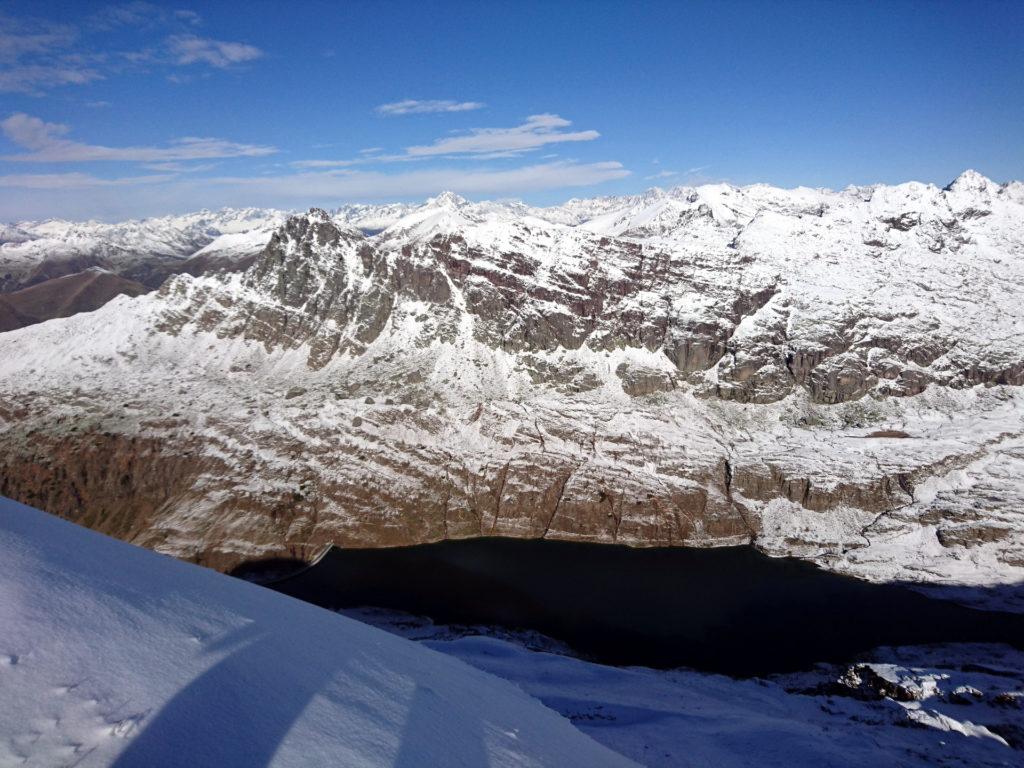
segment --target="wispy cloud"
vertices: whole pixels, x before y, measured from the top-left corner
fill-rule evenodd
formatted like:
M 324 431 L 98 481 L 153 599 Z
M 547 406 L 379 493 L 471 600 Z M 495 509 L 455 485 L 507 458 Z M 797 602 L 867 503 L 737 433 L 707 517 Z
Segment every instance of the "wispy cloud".
M 51 53 L 71 45 L 77 37 L 77 31 L 68 25 L 35 20 L 20 20 L 0 13 L 0 61 L 7 62 L 14 61 L 26 55 Z
M 66 85 L 80 85 L 102 79 L 103 75 L 97 69 L 57 65 L 29 65 L 0 69 L 0 92 L 36 94 L 45 89 Z
M 164 172 L 183 173 L 197 173 L 207 171 L 217 167 L 218 163 L 210 163 L 190 164 L 179 162 L 159 162 L 157 163 L 147 163 L 142 166 L 147 169 Z
M 151 162 L 166 162 L 217 158 L 266 156 L 276 152 L 275 147 L 238 143 L 216 138 L 186 137 L 174 140 L 169 147 L 110 147 L 81 143 L 62 137 L 69 132 L 68 126 L 48 122 L 23 113 L 17 113 L 0 122 L 0 130 L 14 143 L 31 151 L 0 157 L 8 161 L 49 163 L 55 162 L 122 161 Z
M 550 144 L 569 142 L 591 141 L 601 136 L 596 130 L 576 131 L 559 130 L 571 125 L 570 121 L 554 114 L 530 115 L 523 124 L 509 128 L 476 128 L 464 134 L 439 138 L 433 144 L 410 146 L 400 153 L 380 154 L 378 148 L 362 150 L 357 158 L 301 160 L 291 163 L 295 168 L 321 168 L 438 159 L 461 160 L 490 160 L 514 158 Z
M 702 166 L 690 168 L 681 173 L 677 171 L 666 170 L 662 170 L 651 175 L 645 176 L 645 180 L 662 180 L 681 176 L 690 178 L 687 179 L 692 183 L 694 177 L 699 177 L 703 171 L 710 167 L 710 165 L 704 165 Z M 653 161 L 656 165 L 659 161 Z
M 172 11 L 176 19 L 192 26 L 197 26 L 202 23 L 202 19 L 200 15 L 193 11 L 185 9 L 179 9 Z
M 510 196 L 535 191 L 589 186 L 629 176 L 630 171 L 617 162 L 576 163 L 556 162 L 504 169 L 466 168 L 426 169 L 390 174 L 373 171 L 336 170 L 255 177 L 225 177 L 186 179 L 170 175 L 105 179 L 82 174 L 49 174 L 0 176 L 0 208 L 13 217 L 34 217 L 54 215 L 88 217 L 99 215 L 120 218 L 207 207 L 254 205 L 295 207 L 355 201 L 405 199 L 432 195 L 447 189 L 468 195 Z
M 460 102 L 452 100 L 420 100 L 408 99 L 401 101 L 379 105 L 375 111 L 382 115 L 393 116 L 412 114 L 459 112 L 470 111 L 480 109 L 486 106 L 483 102 L 470 101 Z
M 108 5 L 95 13 L 87 21 L 88 25 L 94 28 L 104 30 L 115 29 L 119 27 L 130 27 L 151 28 L 179 23 L 190 26 L 198 26 L 202 21 L 199 14 L 190 10 L 175 10 L 141 1 Z
M 340 173 L 312 173 L 281 176 L 274 179 L 222 179 L 214 183 L 262 187 L 270 184 L 273 191 L 283 197 L 294 198 L 313 194 L 321 198 L 383 199 L 434 194 L 447 189 L 466 194 L 520 194 L 531 191 L 591 185 L 628 176 L 630 172 L 616 161 L 590 163 L 558 162 L 503 169 L 484 168 L 476 169 L 452 168 L 426 169 L 390 174 L 373 171 L 344 171 Z
M 0 175 L 0 187 L 45 190 L 75 190 L 100 187 L 121 187 L 165 182 L 175 177 L 165 174 L 112 178 L 104 178 L 82 173 L 73 172 L 71 173 L 43 174 L 20 174 Z
M 175 35 L 167 39 L 168 51 L 178 64 L 185 65 L 203 62 L 217 68 L 225 68 L 259 58 L 264 54 L 258 47 L 242 43 L 222 41 L 190 35 Z
M 357 164 L 360 160 L 302 160 L 289 163 L 292 167 L 300 169 L 335 168 L 347 167 Z
M 82 30 L 69 24 L 58 24 L 34 18 L 18 18 L 0 13 L 0 91 L 38 95 L 62 86 L 82 85 L 118 74 L 152 66 L 177 67 L 198 64 L 224 69 L 258 59 L 264 54 L 262 50 L 248 43 L 227 41 L 197 36 L 191 30 L 201 22 L 199 16 L 191 11 L 166 9 L 143 1 L 106 7 L 86 20 L 84 30 L 90 33 L 83 38 Z M 138 49 L 111 51 L 96 47 L 96 38 L 117 29 L 133 29 L 140 42 Z
M 103 78 L 101 73 L 94 68 L 95 61 L 89 58 L 70 54 L 67 50 L 78 40 L 78 32 L 73 26 L 34 19 L 19 19 L 0 13 L 0 92 L 39 94 L 41 89 L 63 85 L 82 84 Z
M 471 155 L 489 155 L 494 156 L 498 153 L 521 153 L 555 143 L 589 141 L 596 139 L 601 135 L 595 130 L 577 131 L 572 132 L 559 130 L 571 125 L 570 121 L 553 114 L 530 115 L 523 124 L 510 128 L 475 128 L 466 135 L 442 138 L 429 145 L 406 147 L 406 157 L 419 157 Z

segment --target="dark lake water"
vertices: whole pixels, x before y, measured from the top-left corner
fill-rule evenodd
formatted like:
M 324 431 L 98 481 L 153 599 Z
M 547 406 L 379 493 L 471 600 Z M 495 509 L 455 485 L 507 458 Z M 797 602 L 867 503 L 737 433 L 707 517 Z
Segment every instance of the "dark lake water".
M 399 548 L 331 550 L 314 565 L 267 584 L 273 589 L 328 608 L 376 606 L 425 615 L 440 623 L 490 624 L 535 630 L 564 642 L 583 655 L 605 663 L 665 667 L 684 666 L 736 675 L 760 674 L 804 668 L 818 661 L 843 661 L 879 645 L 988 641 L 1024 646 L 1024 616 L 972 609 L 926 596 L 899 585 L 877 585 L 833 574 L 801 561 L 769 558 L 748 547 L 708 549 L 640 548 L 543 540 L 480 538 Z M 252 579 L 287 564 L 279 561 L 243 567 L 235 574 Z

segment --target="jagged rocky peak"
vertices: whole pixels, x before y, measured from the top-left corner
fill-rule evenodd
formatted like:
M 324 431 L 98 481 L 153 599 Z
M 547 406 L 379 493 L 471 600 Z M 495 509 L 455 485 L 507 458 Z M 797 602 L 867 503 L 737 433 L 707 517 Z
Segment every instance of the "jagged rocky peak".
M 312 208 L 306 213 L 290 217 L 273 235 L 246 277 L 247 284 L 267 291 L 283 303 L 290 306 L 303 306 L 315 302 L 322 307 L 325 300 L 336 294 L 350 282 L 350 275 L 360 266 L 350 262 L 356 259 L 356 253 L 366 240 L 359 230 L 340 226 L 324 209 Z
M 358 229 L 342 225 L 323 208 L 312 207 L 307 213 L 295 215 L 288 218 L 275 234 L 278 239 L 292 240 L 298 243 L 306 243 L 313 247 L 323 248 L 328 246 L 335 245 L 343 240 L 361 240 L 365 237 Z

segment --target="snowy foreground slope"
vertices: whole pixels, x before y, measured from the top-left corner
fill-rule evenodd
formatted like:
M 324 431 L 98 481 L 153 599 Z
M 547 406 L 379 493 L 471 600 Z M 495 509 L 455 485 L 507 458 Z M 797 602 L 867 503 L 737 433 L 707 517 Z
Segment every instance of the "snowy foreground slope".
M 245 271 L 173 276 L 148 296 L 115 299 L 99 310 L 0 334 L 0 493 L 138 544 L 223 569 L 264 557 L 314 558 L 327 544 L 373 546 L 487 535 L 698 547 L 745 544 L 869 579 L 973 588 L 964 597 L 1024 610 L 1024 187 L 966 172 L 945 188 L 911 182 L 834 191 L 721 184 L 571 202 L 544 210 L 507 202 L 470 202 L 447 193 L 418 206 L 353 206 L 332 212 L 317 209 L 284 220 Z
M 1018 766 L 1024 762 L 1024 654 L 1002 644 L 961 644 L 877 649 L 846 665 L 816 665 L 803 672 L 752 679 L 737 679 L 685 669 L 667 670 L 608 667 L 572 657 L 561 646 L 537 634 L 505 631 L 491 627 L 442 626 L 412 615 L 362 608 L 345 613 L 420 642 L 512 682 L 555 709 L 596 740 L 650 768 L 689 766 L 725 768 L 818 768 L 905 768 L 931 766 Z
M 601 746 L 515 686 L 401 638 L 246 583 L 120 543 L 8 500 L 0 500 L 0 766 L 115 766 L 119 768 L 307 766 L 624 766 L 635 764 Z

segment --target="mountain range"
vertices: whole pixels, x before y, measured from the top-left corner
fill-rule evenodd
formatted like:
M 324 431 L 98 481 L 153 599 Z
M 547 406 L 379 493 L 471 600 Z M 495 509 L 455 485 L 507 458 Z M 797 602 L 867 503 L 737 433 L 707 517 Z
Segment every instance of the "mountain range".
M 18 222 L 3 229 L 0 257 L 0 494 L 167 554 L 227 570 L 249 561 L 282 557 L 311 560 L 328 545 L 376 546 L 490 535 L 699 547 L 751 544 L 767 554 L 796 556 L 860 578 L 955 587 L 958 599 L 1024 609 L 1021 599 L 997 588 L 1024 580 L 1024 416 L 1024 183 L 997 183 L 969 170 L 945 188 L 916 183 L 827 190 L 717 184 L 536 207 L 508 201 L 473 203 L 448 192 L 419 205 L 348 206 L 332 211 L 229 210 L 122 223 Z

